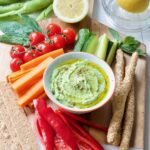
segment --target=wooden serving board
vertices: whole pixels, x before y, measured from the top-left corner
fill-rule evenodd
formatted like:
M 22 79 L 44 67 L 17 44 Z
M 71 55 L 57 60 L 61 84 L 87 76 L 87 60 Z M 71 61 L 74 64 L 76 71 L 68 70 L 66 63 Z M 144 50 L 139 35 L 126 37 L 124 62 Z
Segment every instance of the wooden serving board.
M 135 83 L 136 87 L 136 108 L 135 117 L 136 115 L 135 121 L 134 128 L 132 136 L 131 147 L 144 149 L 144 122 L 145 102 L 145 98 L 146 78 L 146 59 L 139 58 L 136 70 L 136 79 Z M 108 27 L 104 25 L 97 22 L 97 21 L 93 20 L 88 17 L 86 18 L 81 22 L 77 24 L 74 24 L 70 25 L 62 22 L 55 17 L 50 18 L 52 19 L 45 20 L 39 23 L 42 29 L 45 30 L 47 25 L 51 22 L 53 22 L 57 23 L 63 28 L 71 26 L 72 27 L 77 31 L 81 28 L 88 28 L 93 32 L 94 32 L 99 36 L 106 32 L 111 39 L 111 37 L 108 31 Z M 111 113 L 111 102 L 110 102 L 106 104 L 106 105 L 99 109 L 89 114 L 87 114 L 89 119 L 93 121 L 94 122 L 101 124 L 107 127 L 108 127 L 110 121 Z M 11 50 L 11 45 L 3 44 L 1 42 L 0 47 L 0 81 L 4 81 L 6 76 L 10 71 L 9 66 L 10 59 L 9 54 L 10 48 Z M 90 134 L 91 134 L 98 142 L 107 144 L 106 143 L 106 134 L 97 130 L 90 128 L 89 129 Z M 125 58 L 127 65 L 131 56 L 125 55 L 126 60 Z M 29 111 L 27 117 L 30 118 L 30 116 L 34 113 Z M 143 44 L 142 47 L 145 51 L 146 49 L 144 45 Z M 32 122 L 34 120 L 32 119 L 28 119 Z M 7 90 L 6 93 L 4 94 L 7 94 Z

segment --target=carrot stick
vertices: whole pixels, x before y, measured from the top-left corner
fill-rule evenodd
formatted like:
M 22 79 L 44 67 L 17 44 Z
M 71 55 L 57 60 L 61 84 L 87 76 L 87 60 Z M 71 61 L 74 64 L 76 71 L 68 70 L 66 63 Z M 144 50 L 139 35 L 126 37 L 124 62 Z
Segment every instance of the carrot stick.
M 47 97 L 46 93 L 45 92 L 41 94 L 37 99 L 43 98 L 46 99 Z
M 27 91 L 23 96 L 19 97 L 19 101 L 17 102 L 20 107 L 23 107 L 27 105 L 33 101 L 33 99 L 35 99 L 41 95 L 44 91 L 42 80 L 43 79 L 40 80 L 35 84 L 28 90 Z
M 22 71 L 20 70 L 16 72 L 14 72 L 10 74 L 6 77 L 7 79 L 8 84 L 9 83 L 13 83 L 14 82 L 21 77 L 32 70 L 33 69 L 29 69 L 29 70 Z
M 21 70 L 27 70 L 32 68 L 38 65 L 43 61 L 49 57 L 55 58 L 60 55 L 64 53 L 64 50 L 63 49 L 60 49 L 53 51 L 45 54 L 30 61 L 20 66 Z
M 49 63 L 51 63 L 53 59 L 52 58 L 48 58 L 45 60 L 31 71 L 26 74 L 22 77 L 12 84 L 12 87 L 14 90 L 19 96 L 29 88 L 35 83 L 39 80 L 38 79 L 42 78 L 44 71 Z

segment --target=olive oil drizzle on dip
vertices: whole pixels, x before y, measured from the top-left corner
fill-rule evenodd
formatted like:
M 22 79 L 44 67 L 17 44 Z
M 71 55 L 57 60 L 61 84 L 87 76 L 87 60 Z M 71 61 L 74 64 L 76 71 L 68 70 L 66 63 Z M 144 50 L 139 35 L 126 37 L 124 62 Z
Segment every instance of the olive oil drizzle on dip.
M 70 107 L 81 108 L 87 108 L 92 106 L 96 104 L 102 100 L 106 95 L 108 91 L 109 84 L 109 80 L 104 70 L 97 65 L 89 61 L 81 59 L 72 59 L 74 60 L 69 60 L 62 63 L 55 68 L 52 74 L 52 76 L 50 80 L 50 89 L 52 92 L 55 98 L 62 104 Z

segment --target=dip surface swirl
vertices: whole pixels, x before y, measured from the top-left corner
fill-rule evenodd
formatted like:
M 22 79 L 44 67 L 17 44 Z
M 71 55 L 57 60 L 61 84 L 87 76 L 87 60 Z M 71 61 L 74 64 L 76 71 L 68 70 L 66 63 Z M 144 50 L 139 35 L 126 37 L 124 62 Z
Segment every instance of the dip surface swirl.
M 102 69 L 98 66 L 97 65 L 86 60 L 73 59 L 75 60 L 71 60 L 64 62 L 55 68 L 52 74 L 52 76 L 50 80 L 50 89 L 56 99 L 61 103 L 65 105 L 70 107 L 83 108 L 87 108 L 92 106 L 96 104 L 104 98 L 107 93 L 109 84 L 107 75 L 106 74 L 103 69 Z

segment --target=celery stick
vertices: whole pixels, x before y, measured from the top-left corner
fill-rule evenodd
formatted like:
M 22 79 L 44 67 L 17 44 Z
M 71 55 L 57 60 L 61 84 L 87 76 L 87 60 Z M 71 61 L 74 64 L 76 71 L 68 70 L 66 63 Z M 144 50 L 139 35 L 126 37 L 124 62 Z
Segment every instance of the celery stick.
M 109 53 L 107 58 L 106 61 L 109 65 L 111 65 L 114 59 L 117 48 L 118 42 L 116 41 L 114 41 Z
M 99 57 L 101 59 L 105 60 L 107 51 L 108 45 L 109 40 L 106 34 L 103 34 L 100 38 L 99 36 L 99 40 L 95 55 Z

